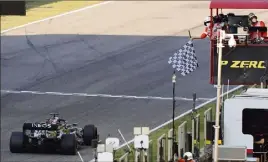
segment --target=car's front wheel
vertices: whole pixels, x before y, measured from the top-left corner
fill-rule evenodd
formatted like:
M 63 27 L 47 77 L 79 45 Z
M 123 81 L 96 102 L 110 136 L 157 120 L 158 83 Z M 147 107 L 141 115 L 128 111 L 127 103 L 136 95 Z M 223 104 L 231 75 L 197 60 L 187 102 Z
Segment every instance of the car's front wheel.
M 92 142 L 92 140 L 97 139 L 98 136 L 97 129 L 94 125 L 86 125 L 83 130 L 83 140 L 85 144 L 86 145 L 91 146 Z

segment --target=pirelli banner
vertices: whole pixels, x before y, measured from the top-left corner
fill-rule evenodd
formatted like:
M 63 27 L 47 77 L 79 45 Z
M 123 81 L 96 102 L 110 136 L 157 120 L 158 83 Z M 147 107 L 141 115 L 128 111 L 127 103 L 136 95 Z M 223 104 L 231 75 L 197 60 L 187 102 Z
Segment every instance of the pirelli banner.
M 268 45 L 258 45 L 254 46 L 238 46 L 232 49 L 227 46 L 223 47 L 222 68 L 222 83 L 226 86 L 228 83 L 228 79 L 230 85 L 247 85 L 260 84 L 263 77 L 265 73 L 266 61 L 268 61 Z M 215 47 L 214 52 L 214 56 L 211 68 L 212 68 L 212 73 L 211 80 L 212 84 L 217 84 L 218 61 L 217 49 Z

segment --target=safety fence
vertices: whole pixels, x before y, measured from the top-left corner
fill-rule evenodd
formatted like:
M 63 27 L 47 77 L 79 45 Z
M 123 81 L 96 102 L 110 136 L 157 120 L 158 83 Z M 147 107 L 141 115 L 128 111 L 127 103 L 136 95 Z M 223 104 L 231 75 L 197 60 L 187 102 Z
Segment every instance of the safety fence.
M 198 161 L 208 161 L 208 158 L 211 158 L 212 150 L 212 141 L 214 137 L 214 128 L 213 128 L 215 116 L 215 102 L 216 98 L 215 98 L 199 106 L 195 109 L 196 111 L 191 110 L 180 116 L 176 118 L 175 126 L 176 142 L 175 152 L 178 158 L 182 157 L 185 152 L 192 152 L 195 159 L 200 159 Z M 133 140 L 128 142 L 134 151 L 129 152 L 125 151 L 127 150 L 126 144 L 116 151 L 116 160 L 119 162 L 169 162 L 172 158 L 172 150 L 173 142 L 172 140 L 173 130 L 171 125 L 173 121 L 169 121 L 169 122 L 162 126 L 151 131 L 150 136 L 150 141 L 149 148 L 145 152 L 141 152 L 138 150 L 133 149 L 132 144 Z M 240 86 L 235 88 L 228 93 L 229 97 L 234 94 L 238 92 L 244 86 Z M 226 97 L 227 92 L 222 95 Z
M 205 146 L 210 144 L 210 142 L 207 138 L 207 134 L 211 135 L 212 129 L 207 129 L 209 124 L 210 127 L 213 120 L 212 111 L 213 113 L 213 107 L 209 107 L 202 112 L 195 115 L 191 121 L 186 120 L 181 123 L 180 124 L 177 129 L 176 135 L 177 139 L 177 148 L 175 152 L 178 152 L 178 157 L 182 157 L 184 153 L 189 151 L 194 153 L 195 158 L 199 158 L 204 151 L 200 149 Z M 173 129 L 169 129 L 168 131 L 161 134 L 155 139 L 150 141 L 150 147 L 145 153 L 145 157 L 147 162 L 151 162 L 155 161 L 160 162 L 165 162 L 169 161 L 172 157 L 172 139 Z M 129 162 L 133 161 L 137 162 L 140 161 L 140 153 L 137 149 L 134 153 L 126 153 L 119 158 L 118 162 Z

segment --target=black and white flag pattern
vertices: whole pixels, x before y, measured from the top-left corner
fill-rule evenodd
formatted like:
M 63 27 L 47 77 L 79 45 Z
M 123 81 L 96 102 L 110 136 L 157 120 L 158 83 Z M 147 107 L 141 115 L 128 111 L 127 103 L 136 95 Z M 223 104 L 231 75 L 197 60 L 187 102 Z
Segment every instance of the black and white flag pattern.
M 195 51 L 193 44 L 194 43 L 190 40 L 180 49 L 171 57 L 169 59 L 168 63 L 172 65 L 172 67 L 178 71 L 184 76 L 194 71 L 198 66 L 198 61 L 196 56 Z

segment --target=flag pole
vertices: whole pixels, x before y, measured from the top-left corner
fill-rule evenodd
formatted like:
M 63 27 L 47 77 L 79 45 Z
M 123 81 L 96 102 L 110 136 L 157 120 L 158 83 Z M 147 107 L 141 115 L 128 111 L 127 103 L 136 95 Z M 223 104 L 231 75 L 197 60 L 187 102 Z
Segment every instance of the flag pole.
M 173 89 L 173 109 L 172 116 L 173 114 L 172 119 L 173 130 L 172 133 L 173 131 L 172 140 L 172 161 L 174 162 L 175 160 L 174 155 L 175 157 L 175 145 L 176 147 L 175 142 L 175 137 L 176 139 L 175 134 L 175 105 L 176 103 L 175 96 L 176 80 L 176 70 L 174 69 L 172 77 Z
M 218 70 L 217 87 L 217 94 L 216 111 L 216 119 L 214 129 L 215 127 L 214 151 L 214 155 L 213 160 L 214 162 L 218 162 L 218 148 L 219 134 L 220 124 L 219 126 L 220 115 L 220 111 L 221 93 L 221 76 L 222 68 L 221 64 L 222 60 L 222 48 L 224 47 L 223 44 L 222 40 L 223 38 L 223 32 L 221 29 L 220 33 L 220 37 L 218 45 Z
M 171 64 L 174 69 L 172 77 L 173 91 L 173 103 L 172 122 L 173 127 L 172 140 L 172 158 L 171 158 L 174 162 L 175 158 L 175 146 L 177 145 L 176 141 L 175 126 L 175 107 L 176 101 L 175 97 L 176 79 L 176 70 L 180 72 L 184 76 L 194 71 L 198 67 L 198 63 L 197 58 L 195 54 L 195 49 L 194 51 L 193 43 L 190 41 L 185 45 L 177 52 L 175 52 L 173 57 L 169 57 L 169 59 L 168 63 Z M 180 63 L 182 62 L 187 62 L 184 64 Z M 189 57 L 184 57 L 187 56 Z

